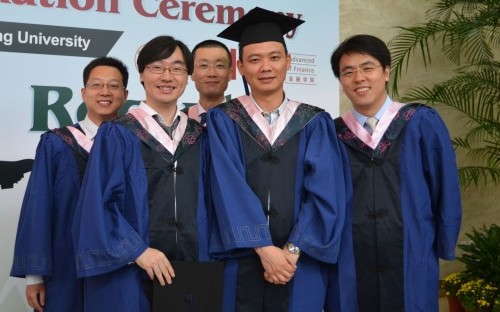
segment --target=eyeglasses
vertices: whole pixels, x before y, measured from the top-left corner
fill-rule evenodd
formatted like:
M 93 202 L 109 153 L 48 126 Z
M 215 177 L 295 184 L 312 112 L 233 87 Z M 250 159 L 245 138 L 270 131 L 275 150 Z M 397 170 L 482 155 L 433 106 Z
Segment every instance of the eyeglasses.
M 350 68 L 340 73 L 340 76 L 345 77 L 347 78 L 352 77 L 357 73 L 359 73 L 368 74 L 372 72 L 377 68 L 383 66 L 381 65 L 366 65 L 359 68 Z
M 166 72 L 168 70 L 171 75 L 178 76 L 182 75 L 186 73 L 187 73 L 187 69 L 184 69 L 186 68 L 175 66 L 177 67 L 165 67 L 158 65 L 150 65 L 145 67 L 150 70 L 153 73 L 158 74 L 162 74 Z
M 125 88 L 123 85 L 117 82 L 107 83 L 99 82 L 95 81 L 97 82 L 92 82 L 85 85 L 86 88 L 94 90 L 101 90 L 106 85 L 108 89 L 109 90 L 113 91 L 117 91 Z
M 216 71 L 223 71 L 227 70 L 228 67 L 224 64 L 200 64 L 195 67 L 202 71 L 207 71 L 211 68 L 213 67 Z

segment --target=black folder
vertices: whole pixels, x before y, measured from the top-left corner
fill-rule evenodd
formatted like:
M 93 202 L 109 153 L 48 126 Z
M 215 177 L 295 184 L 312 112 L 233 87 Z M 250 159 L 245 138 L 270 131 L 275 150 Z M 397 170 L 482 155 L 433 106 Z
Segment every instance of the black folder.
M 171 262 L 175 272 L 175 277 L 172 284 L 163 286 L 160 285 L 156 278 L 154 282 L 153 293 L 153 312 L 202 312 L 211 311 L 215 312 L 222 311 L 222 301 L 223 273 L 224 269 L 223 262 L 176 262 Z

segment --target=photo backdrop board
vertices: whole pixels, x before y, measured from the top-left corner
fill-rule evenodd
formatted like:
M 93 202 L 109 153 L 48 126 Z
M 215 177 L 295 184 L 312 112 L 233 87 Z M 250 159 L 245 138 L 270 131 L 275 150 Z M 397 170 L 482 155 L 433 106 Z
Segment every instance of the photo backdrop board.
M 332 73 L 329 60 L 332 52 L 339 42 L 339 0 L 317 2 L 294 0 L 256 1 L 194 1 L 160 0 L 156 1 L 136 0 L 126 1 L 110 0 L 0 0 L 0 143 L 0 237 L 0 311 L 30 311 L 25 299 L 25 280 L 9 277 L 18 218 L 23 196 L 29 176 L 29 169 L 35 154 L 35 149 L 41 134 L 49 129 L 75 123 L 85 115 L 80 93 L 83 69 L 92 58 L 105 55 L 117 57 L 128 65 L 130 72 L 128 105 L 134 105 L 143 99 L 144 94 L 134 62 L 137 49 L 152 38 L 159 35 L 172 35 L 192 48 L 200 41 L 207 39 L 217 39 L 217 34 L 253 7 L 257 6 L 299 18 L 306 22 L 297 29 L 287 34 L 287 47 L 292 56 L 292 65 L 286 79 L 285 89 L 287 97 L 324 108 L 334 117 L 338 115 L 338 84 Z M 242 95 L 244 91 L 240 74 L 236 70 L 227 92 L 233 98 Z M 198 95 L 190 79 L 186 90 L 179 103 L 197 103 Z M 233 58 L 237 58 L 237 43 L 220 39 L 232 50 Z

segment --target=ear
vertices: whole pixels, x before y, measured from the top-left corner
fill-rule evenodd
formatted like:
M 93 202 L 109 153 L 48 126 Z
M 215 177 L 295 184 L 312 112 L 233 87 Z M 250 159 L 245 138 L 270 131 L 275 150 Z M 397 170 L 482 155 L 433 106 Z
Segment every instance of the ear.
M 289 70 L 291 67 L 291 56 L 288 52 L 287 57 L 287 69 Z
M 86 89 L 84 86 L 81 90 L 81 97 L 83 102 L 85 102 L 85 99 Z
M 244 68 L 243 61 L 242 63 L 239 59 L 237 62 L 238 71 L 242 77 L 243 75 L 244 77 Z
M 384 78 L 387 83 L 390 79 L 390 66 L 386 66 L 386 68 L 384 70 Z

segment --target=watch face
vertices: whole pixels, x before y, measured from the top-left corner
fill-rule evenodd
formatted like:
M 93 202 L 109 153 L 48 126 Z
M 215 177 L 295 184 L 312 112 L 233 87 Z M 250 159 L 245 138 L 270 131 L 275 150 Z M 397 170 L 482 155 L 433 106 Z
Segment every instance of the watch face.
M 300 254 L 300 249 L 298 247 L 291 243 L 287 243 L 287 245 L 286 245 L 288 250 L 292 253 L 296 254 Z

